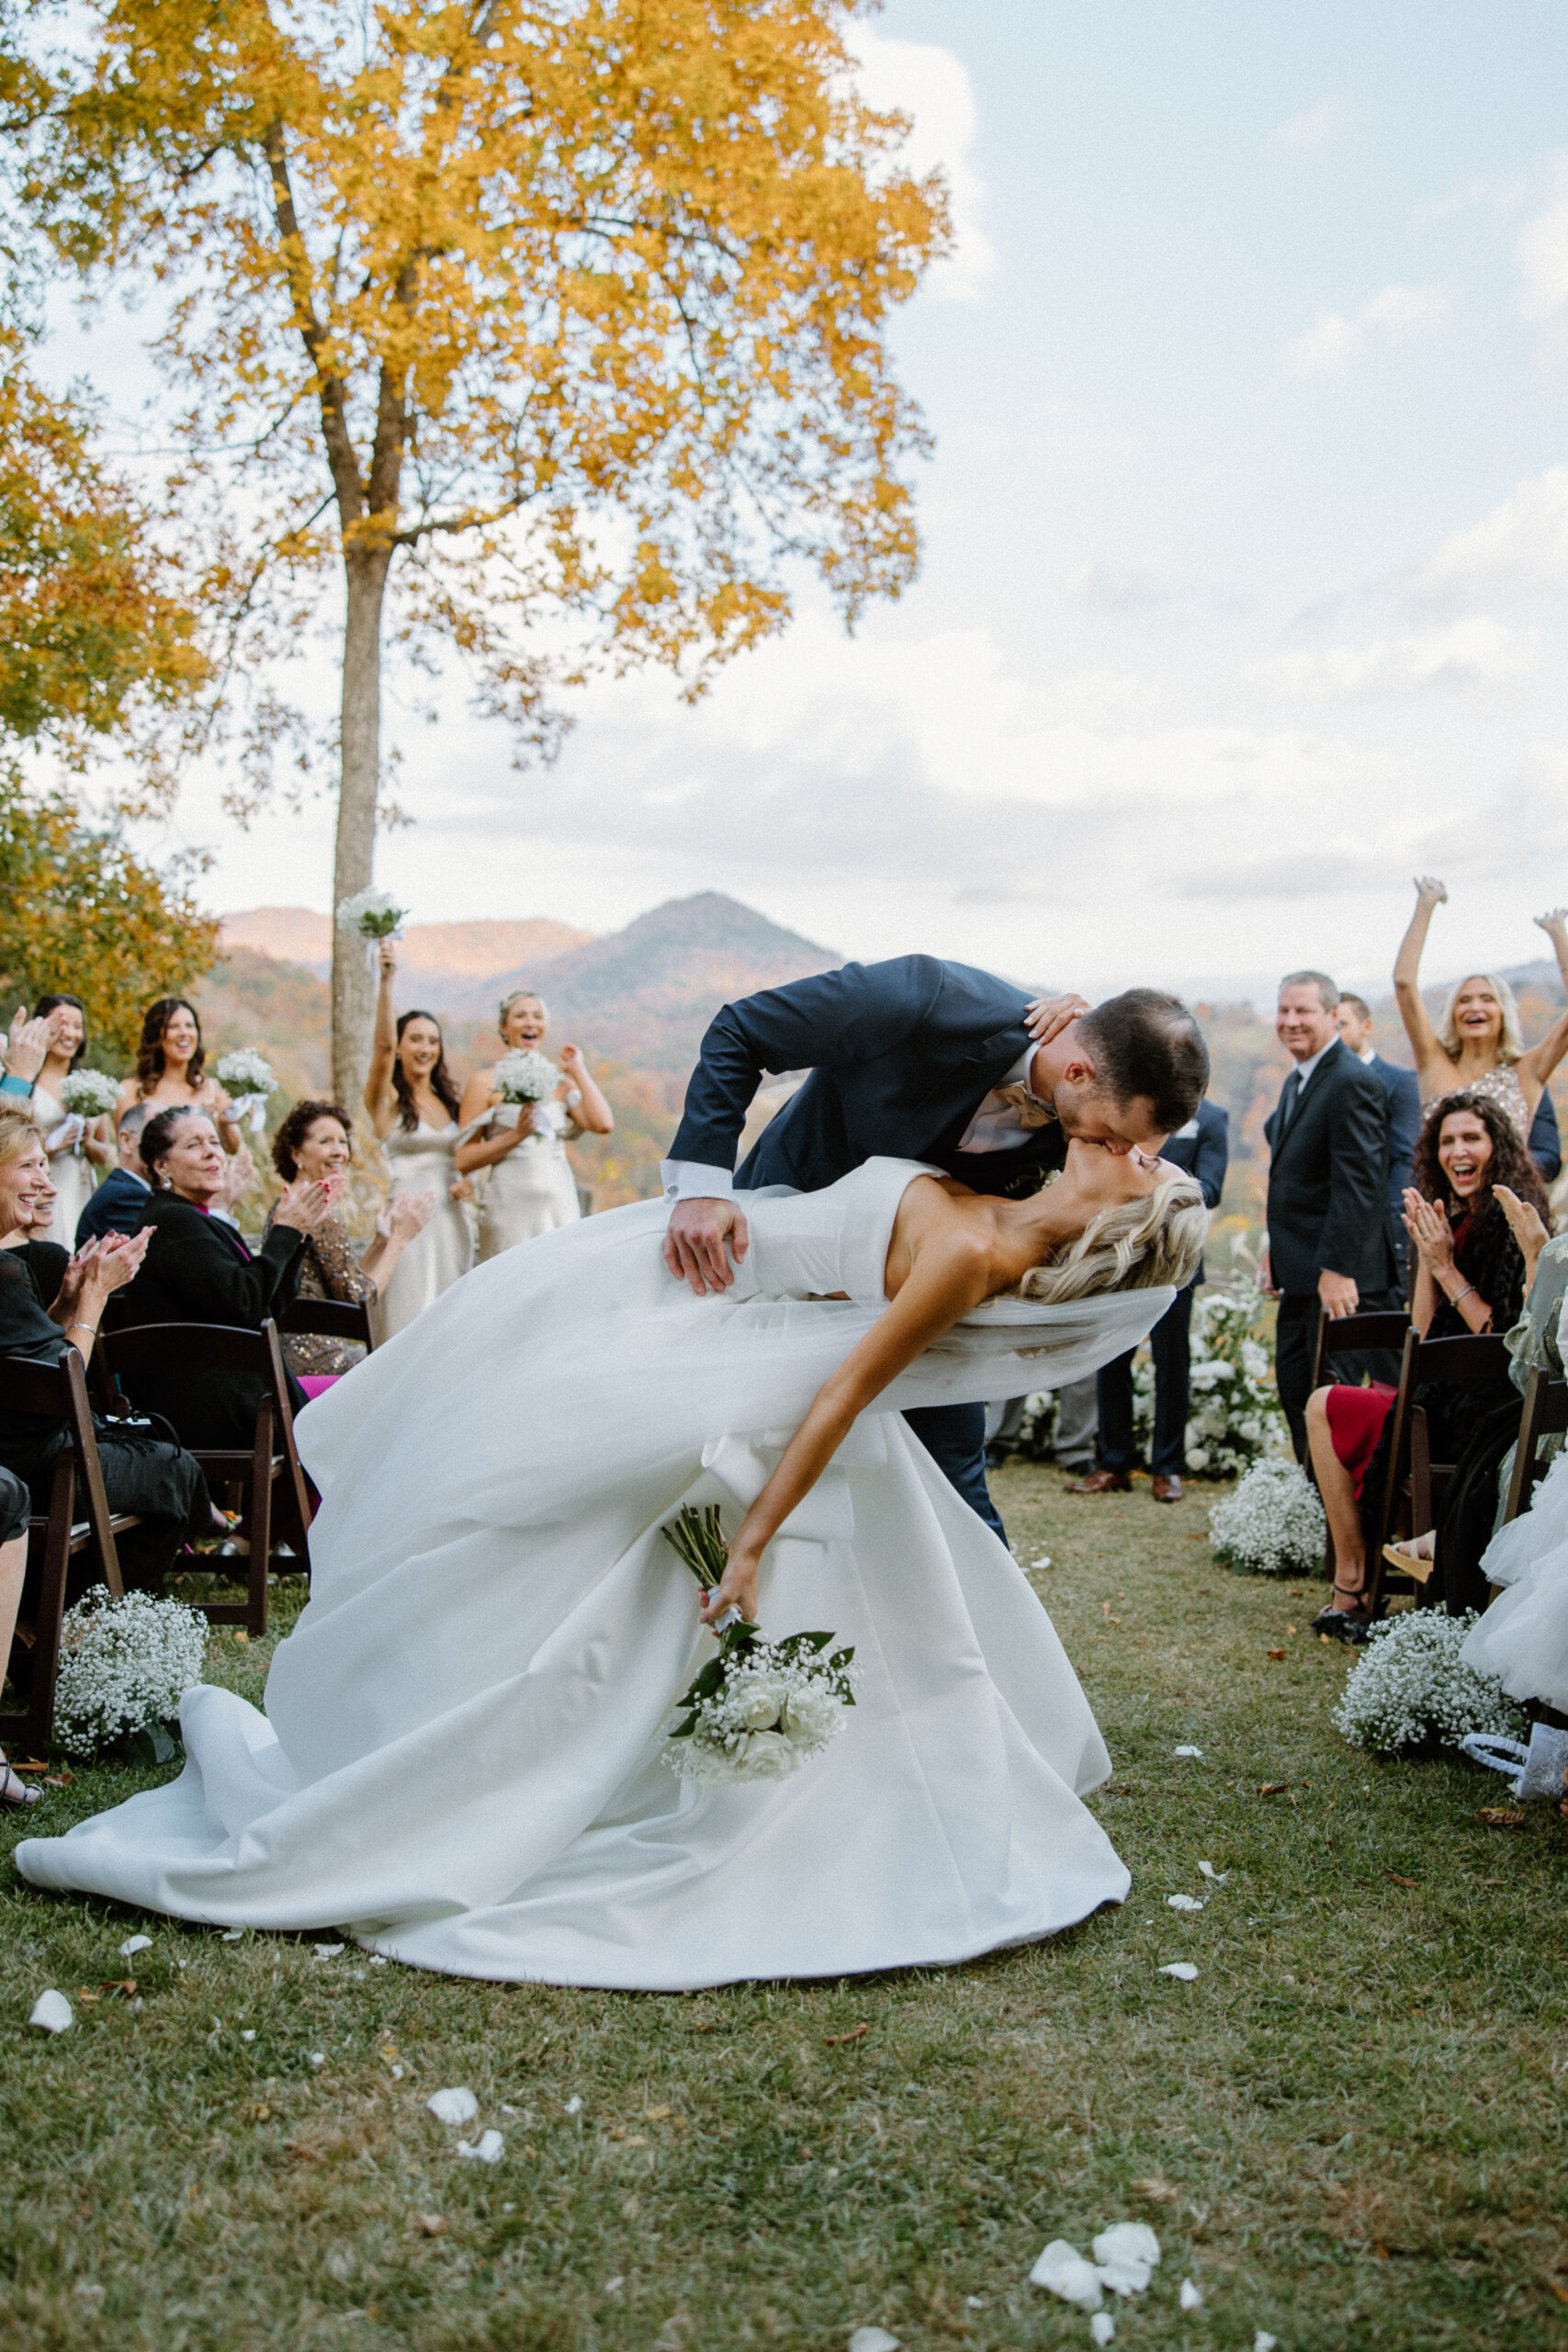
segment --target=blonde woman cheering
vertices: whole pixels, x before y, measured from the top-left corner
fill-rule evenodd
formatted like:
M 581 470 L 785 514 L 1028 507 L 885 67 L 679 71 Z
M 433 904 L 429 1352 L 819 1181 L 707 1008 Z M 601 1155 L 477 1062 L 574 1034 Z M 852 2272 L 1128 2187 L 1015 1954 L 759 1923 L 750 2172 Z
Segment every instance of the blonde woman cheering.
M 1420 993 L 1419 966 L 1434 910 L 1449 898 L 1443 882 L 1431 876 L 1416 878 L 1417 903 L 1393 970 L 1394 993 L 1415 1057 L 1422 1103 L 1461 1091 L 1492 1102 L 1512 1122 L 1522 1140 L 1527 1140 L 1548 1079 L 1568 1048 L 1568 1013 L 1564 1013 L 1534 1048 L 1524 1049 L 1516 995 L 1506 981 L 1493 974 L 1471 974 L 1451 993 L 1438 1026 L 1434 1028 Z M 1552 943 L 1564 986 L 1568 988 L 1568 910 L 1558 908 L 1534 919 Z
M 565 1149 L 566 1138 L 582 1133 L 611 1134 L 614 1116 L 576 1045 L 565 1045 L 559 1056 L 565 1073 L 549 1095 L 531 1102 L 508 1102 L 499 1082 L 509 1057 L 532 1054 L 543 1058 L 548 1015 L 542 999 L 531 991 L 518 990 L 505 997 L 499 1009 L 499 1033 L 507 1055 L 468 1082 L 458 1116 L 467 1138 L 458 1145 L 455 1164 L 464 1174 L 484 1172 L 480 1188 L 479 1259 L 482 1263 L 523 1241 L 576 1221 L 581 1214 L 574 1176 Z

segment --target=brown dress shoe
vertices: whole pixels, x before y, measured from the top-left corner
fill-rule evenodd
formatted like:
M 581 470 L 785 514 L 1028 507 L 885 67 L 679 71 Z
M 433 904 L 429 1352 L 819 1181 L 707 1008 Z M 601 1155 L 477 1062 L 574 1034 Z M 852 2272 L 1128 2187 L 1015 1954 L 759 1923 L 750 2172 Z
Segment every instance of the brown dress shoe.
M 1152 1480 L 1152 1495 L 1154 1501 L 1161 1503 L 1177 1503 L 1182 1498 L 1183 1489 L 1180 1476 L 1174 1475 L 1156 1475 Z
M 1098 1469 L 1080 1479 L 1069 1482 L 1066 1490 L 1068 1494 L 1093 1495 L 1130 1491 L 1132 1483 L 1130 1472 Z

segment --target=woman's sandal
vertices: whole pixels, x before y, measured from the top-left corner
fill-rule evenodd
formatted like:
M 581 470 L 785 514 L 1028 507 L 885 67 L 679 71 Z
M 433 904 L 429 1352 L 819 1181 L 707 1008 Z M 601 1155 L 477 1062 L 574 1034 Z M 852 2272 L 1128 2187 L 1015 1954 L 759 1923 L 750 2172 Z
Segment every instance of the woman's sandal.
M 1431 1577 L 1435 1565 L 1435 1553 L 1422 1554 L 1399 1543 L 1391 1542 L 1384 1544 L 1382 1553 L 1382 1560 L 1396 1571 L 1423 1585 Z M 1416 1539 L 1417 1543 L 1429 1541 L 1428 1536 Z
M 1312 1623 L 1311 1632 L 1355 1645 L 1365 1643 L 1371 1621 L 1365 1606 L 1364 1588 L 1349 1588 L 1337 1583 L 1333 1589 L 1335 1600 L 1343 1593 L 1360 1605 L 1346 1610 L 1331 1604 L 1321 1611 Z
M 43 1792 L 40 1789 L 30 1787 L 22 1781 L 7 1762 L 0 1758 L 0 1810 L 19 1810 L 40 1801 Z

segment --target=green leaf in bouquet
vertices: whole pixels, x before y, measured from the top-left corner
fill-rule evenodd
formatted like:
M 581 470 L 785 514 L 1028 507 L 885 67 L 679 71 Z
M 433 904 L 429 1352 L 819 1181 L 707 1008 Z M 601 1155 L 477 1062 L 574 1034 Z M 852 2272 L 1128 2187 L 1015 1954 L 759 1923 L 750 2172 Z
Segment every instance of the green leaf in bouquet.
M 178 1752 L 176 1744 L 162 1724 L 154 1721 L 130 1736 L 125 1742 L 125 1753 L 131 1765 L 143 1768 L 162 1765 L 173 1760 Z

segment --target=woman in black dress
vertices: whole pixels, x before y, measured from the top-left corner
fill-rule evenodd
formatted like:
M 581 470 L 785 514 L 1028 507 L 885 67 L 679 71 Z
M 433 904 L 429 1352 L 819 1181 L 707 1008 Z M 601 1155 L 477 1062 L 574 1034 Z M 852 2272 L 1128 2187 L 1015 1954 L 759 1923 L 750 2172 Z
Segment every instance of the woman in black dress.
M 281 1196 L 261 1250 L 254 1255 L 235 1227 L 210 1213 L 226 1188 L 226 1159 L 213 1121 L 202 1111 L 174 1105 L 150 1119 L 141 1131 L 141 1157 L 152 1191 L 147 1212 L 150 1239 L 144 1262 L 113 1317 L 117 1328 L 162 1323 L 201 1323 L 255 1329 L 293 1301 L 307 1237 L 315 1232 L 331 1209 L 331 1185 L 299 1182 Z M 260 1374 L 195 1369 L 128 1374 L 122 1385 L 136 1405 L 166 1417 L 185 1445 L 199 1448 L 248 1447 L 254 1436 L 256 1408 L 265 1385 Z M 291 1405 L 300 1410 L 307 1398 L 290 1376 Z

